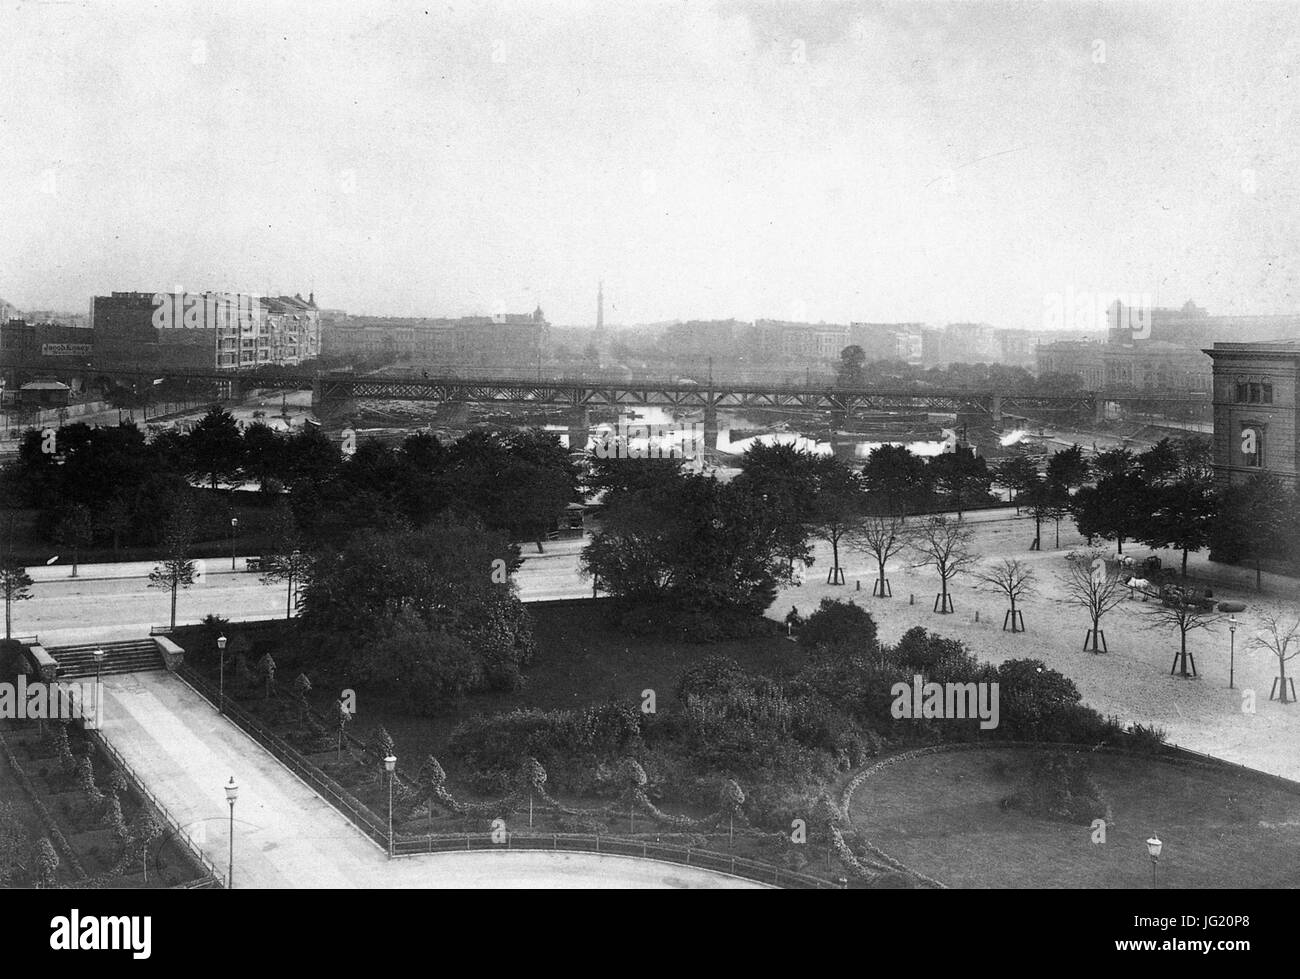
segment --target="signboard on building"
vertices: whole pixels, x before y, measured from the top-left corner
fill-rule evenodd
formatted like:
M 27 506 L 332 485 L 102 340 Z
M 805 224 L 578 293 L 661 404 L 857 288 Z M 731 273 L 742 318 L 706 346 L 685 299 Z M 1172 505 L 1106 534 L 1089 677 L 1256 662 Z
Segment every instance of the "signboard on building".
M 47 343 L 41 345 L 41 357 L 90 357 L 92 352 L 92 344 L 71 344 Z

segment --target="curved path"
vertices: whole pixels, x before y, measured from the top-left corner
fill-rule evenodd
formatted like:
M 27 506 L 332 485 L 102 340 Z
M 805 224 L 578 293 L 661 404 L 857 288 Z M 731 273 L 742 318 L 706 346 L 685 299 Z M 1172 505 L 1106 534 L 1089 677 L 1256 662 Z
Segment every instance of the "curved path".
M 415 855 L 390 860 L 357 828 L 188 686 L 167 672 L 116 675 L 105 679 L 103 734 L 223 874 L 229 862 L 229 812 L 222 787 L 233 774 L 240 787 L 234 814 L 234 884 L 236 888 L 467 888 L 758 888 L 764 885 L 723 874 L 659 861 L 596 854 L 528 852 L 486 852 Z

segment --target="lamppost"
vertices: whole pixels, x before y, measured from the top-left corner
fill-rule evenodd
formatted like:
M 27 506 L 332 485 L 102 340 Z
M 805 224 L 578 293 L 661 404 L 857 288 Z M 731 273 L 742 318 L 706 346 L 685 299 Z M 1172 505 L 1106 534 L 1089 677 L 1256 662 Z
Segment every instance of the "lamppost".
M 219 652 L 219 699 L 218 708 L 219 714 L 224 714 L 224 653 L 226 649 L 228 640 L 223 634 L 218 637 L 216 641 Z
M 388 856 L 390 860 L 393 856 L 393 780 L 397 758 L 389 754 L 383 760 L 384 768 L 388 776 L 389 799 L 388 804 Z
M 96 683 L 94 699 L 94 730 L 100 730 L 100 708 L 102 701 L 102 665 L 106 655 L 104 649 L 95 649 L 92 654 L 96 667 Z
M 1235 632 L 1238 622 L 1235 615 L 1231 615 L 1228 620 L 1230 635 L 1230 689 L 1234 688 L 1235 644 Z
M 235 537 L 238 524 L 238 518 L 232 516 L 230 521 L 231 531 L 231 569 L 233 573 L 236 569 L 236 556 Z
M 228 890 L 233 888 L 233 814 L 236 800 L 238 796 L 238 786 L 232 774 L 229 782 L 225 787 L 225 794 L 229 805 L 230 817 L 229 852 L 229 859 L 227 885 Z
M 1163 845 L 1161 840 L 1157 837 L 1153 836 L 1146 841 L 1147 846 L 1151 862 L 1152 872 L 1152 887 L 1157 888 L 1157 866 Z

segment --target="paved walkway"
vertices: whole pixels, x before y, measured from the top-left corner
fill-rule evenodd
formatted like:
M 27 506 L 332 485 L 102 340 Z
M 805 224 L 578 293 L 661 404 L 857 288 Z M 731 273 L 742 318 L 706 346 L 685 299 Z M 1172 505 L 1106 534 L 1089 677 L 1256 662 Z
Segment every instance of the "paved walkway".
M 167 672 L 106 677 L 103 733 L 222 872 L 228 865 L 229 811 L 222 788 L 233 774 L 240 787 L 234 826 L 234 886 L 244 888 L 612 887 L 616 888 L 759 887 L 763 885 L 693 868 L 630 858 L 578 854 L 510 853 L 437 854 L 403 857 L 391 862 L 375 844 L 189 687 Z

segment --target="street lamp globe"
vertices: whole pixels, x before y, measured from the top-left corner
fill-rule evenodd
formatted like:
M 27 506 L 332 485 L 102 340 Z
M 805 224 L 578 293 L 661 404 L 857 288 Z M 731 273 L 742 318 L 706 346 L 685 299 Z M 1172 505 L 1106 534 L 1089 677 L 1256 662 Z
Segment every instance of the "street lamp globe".
M 1230 632 L 1234 633 L 1238 623 L 1238 621 L 1234 615 L 1230 615 L 1228 621 Z
M 1154 861 L 1159 859 L 1163 845 L 1161 840 L 1157 837 L 1153 836 L 1146 841 L 1146 843 L 1150 857 Z
M 216 643 L 219 650 L 220 651 L 224 652 L 227 646 L 228 640 L 226 636 L 223 634 L 217 638 Z
M 92 654 L 93 658 L 97 665 L 101 665 L 106 657 L 105 651 L 101 649 L 95 649 Z
M 232 774 L 229 782 L 224 788 L 227 800 L 232 808 L 238 796 L 238 786 Z
M 397 759 L 392 754 L 383 759 L 384 768 L 387 773 L 391 774 L 395 771 L 395 767 Z

